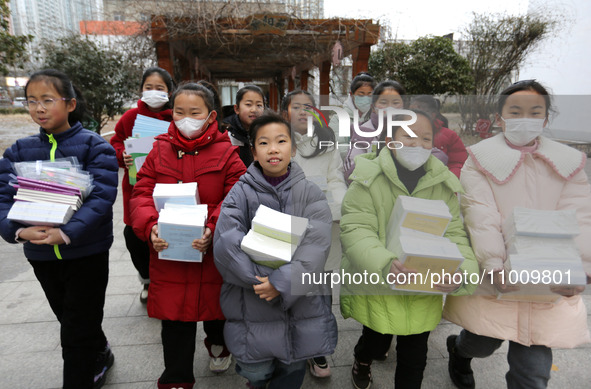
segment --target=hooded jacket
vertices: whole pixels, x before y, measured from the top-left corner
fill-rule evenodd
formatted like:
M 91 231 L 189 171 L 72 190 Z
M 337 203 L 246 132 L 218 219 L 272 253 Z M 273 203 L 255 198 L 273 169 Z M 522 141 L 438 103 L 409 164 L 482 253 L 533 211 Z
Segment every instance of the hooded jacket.
M 449 208 L 452 218 L 444 236 L 456 244 L 465 259 L 459 270 L 468 274 L 477 273 L 478 267 L 460 218 L 459 203 L 455 192 L 463 192 L 458 179 L 432 154 L 424 165 L 425 173 L 419 180 L 413 192 L 409 192 L 398 176 L 391 152 L 386 148 L 376 157 L 375 153 L 364 154 L 356 158 L 357 165 L 351 176 L 352 182 L 343 200 L 341 226 L 341 241 L 343 249 L 342 270 L 352 274 L 375 274 L 378 278 L 377 284 L 369 283 L 358 285 L 345 282 L 341 288 L 341 312 L 345 318 L 351 317 L 373 330 L 383 334 L 410 335 L 433 330 L 441 320 L 442 306 L 442 295 L 414 294 L 391 290 L 387 278 L 395 254 L 386 249 L 386 232 L 389 219 L 397 197 L 402 195 L 434 200 L 443 200 Z M 476 286 L 465 283 L 452 294 L 462 295 L 472 293 Z
M 158 214 L 153 201 L 152 194 L 156 183 L 180 183 L 197 182 L 200 202 L 208 205 L 208 217 L 206 225 L 214 233 L 222 201 L 238 179 L 246 170 L 238 156 L 236 148 L 232 146 L 227 136 L 219 132 L 215 120 L 195 142 L 188 142 L 196 146 L 192 149 L 187 149 L 175 124 L 171 123 L 168 133 L 157 136 L 153 147 L 140 171 L 130 202 L 132 225 L 137 236 L 149 242 L 152 228 L 157 222 Z M 150 296 L 147 307 L 149 316 L 164 320 L 197 321 L 224 319 L 219 304 L 219 294 L 222 280 L 213 262 L 213 249 L 208 249 L 201 263 L 160 260 L 150 243 Z
M 314 357 L 332 354 L 337 343 L 337 331 L 336 320 L 331 310 L 330 293 L 318 294 L 314 285 L 302 281 L 305 274 L 322 274 L 330 246 L 332 217 L 324 195 L 318 187 L 305 179 L 304 173 L 296 163 L 292 162 L 289 177 L 274 187 L 266 181 L 257 163 L 252 164 L 227 196 L 223 204 L 214 239 L 215 262 L 224 280 L 220 302 L 226 319 L 224 336 L 227 347 L 238 361 L 252 363 L 276 359 L 286 364 Z M 308 226 L 303 239 L 298 246 L 290 263 L 274 269 L 256 264 L 240 249 L 241 241 L 251 227 L 251 222 L 260 204 L 279 211 L 308 219 Z M 268 276 L 270 282 L 281 294 L 268 303 L 253 292 L 253 285 L 260 283 L 255 276 Z
M 76 157 L 84 170 L 92 174 L 94 187 L 81 206 L 67 223 L 59 227 L 72 243 L 57 246 L 37 245 L 28 242 L 24 243 L 24 254 L 30 260 L 40 260 L 75 259 L 108 251 L 113 241 L 113 206 L 117 193 L 118 169 L 114 149 L 98 134 L 85 129 L 78 122 L 66 131 L 53 135 L 40 128 L 40 134 L 21 139 L 6 150 L 0 162 L 0 231 L 4 239 L 10 243 L 16 243 L 15 238 L 16 230 L 26 226 L 6 219 L 7 215 L 13 203 L 13 197 L 17 191 L 9 183 L 15 173 L 11 163 L 27 161 L 50 160 L 53 150 L 55 158 Z
M 469 157 L 462 170 L 461 181 L 466 191 L 461 203 L 467 229 L 478 261 L 483 272 L 504 268 L 507 257 L 502 230 L 503 223 L 516 206 L 542 210 L 575 209 L 581 234 L 575 239 L 587 274 L 591 274 L 591 192 L 584 168 L 586 159 L 585 155 L 579 151 L 544 137 L 538 137 L 536 151 L 527 152 L 524 148 L 509 147 L 502 133 L 494 137 L 481 141 L 468 149 Z M 585 306 L 580 296 L 563 297 L 554 304 L 497 300 L 495 287 L 488 282 L 482 282 L 474 296 L 447 298 L 444 314 L 445 318 L 476 334 L 513 341 L 527 346 L 534 345 L 571 348 L 590 341 Z

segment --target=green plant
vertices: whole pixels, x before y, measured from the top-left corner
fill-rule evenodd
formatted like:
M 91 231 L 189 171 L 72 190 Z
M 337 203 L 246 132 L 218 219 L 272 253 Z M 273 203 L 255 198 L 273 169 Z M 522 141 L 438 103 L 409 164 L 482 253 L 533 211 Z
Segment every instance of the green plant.
M 431 95 L 467 93 L 473 86 L 473 79 L 468 61 L 455 51 L 452 40 L 446 38 L 429 36 L 420 38 L 408 44 L 401 42 L 387 43 L 381 48 L 371 53 L 369 61 L 369 72 L 379 81 L 391 79 L 402 83 L 409 94 L 427 94 Z
M 57 44 L 45 44 L 46 56 L 44 66 L 60 70 L 67 74 L 75 85 L 81 90 L 92 118 L 97 124 L 95 129 L 97 133 L 115 115 L 125 111 L 124 105 L 135 97 L 141 80 L 141 71 L 135 63 L 133 58 L 121 52 L 102 47 L 86 37 L 73 34 L 57 40 Z

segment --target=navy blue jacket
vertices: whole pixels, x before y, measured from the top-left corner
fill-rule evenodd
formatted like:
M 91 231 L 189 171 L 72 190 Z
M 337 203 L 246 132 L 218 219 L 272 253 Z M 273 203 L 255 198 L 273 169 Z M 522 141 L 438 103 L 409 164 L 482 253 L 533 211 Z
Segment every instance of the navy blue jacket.
M 86 129 L 78 122 L 65 132 L 53 136 L 57 144 L 55 159 L 76 156 L 83 169 L 94 176 L 94 188 L 81 207 L 67 224 L 60 226 L 61 230 L 71 239 L 71 245 L 64 244 L 57 246 L 62 259 L 74 259 L 108 251 L 113 241 L 113 214 L 112 207 L 116 198 L 118 179 L 118 167 L 114 148 L 99 135 Z M 11 207 L 16 190 L 8 184 L 14 174 L 12 163 L 17 162 L 43 160 L 50 160 L 51 143 L 45 130 L 41 129 L 39 134 L 21 139 L 6 150 L 0 162 L 0 234 L 8 243 L 16 243 L 15 238 L 16 231 L 25 225 L 11 221 L 6 218 Z M 24 244 L 24 255 L 30 260 L 56 260 L 58 254 L 52 245 L 35 245 L 28 242 Z

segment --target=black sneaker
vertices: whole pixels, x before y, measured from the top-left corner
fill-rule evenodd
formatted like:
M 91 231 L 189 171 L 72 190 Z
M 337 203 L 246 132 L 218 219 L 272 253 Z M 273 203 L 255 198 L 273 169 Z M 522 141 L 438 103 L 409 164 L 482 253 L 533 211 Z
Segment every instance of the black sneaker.
M 107 371 L 111 368 L 114 362 L 114 356 L 112 352 L 108 343 L 107 344 L 104 351 L 100 352 L 97 358 L 95 366 L 94 386 L 92 387 L 95 389 L 101 388 L 105 384 Z
M 320 378 L 326 378 L 331 376 L 331 370 L 328 364 L 326 357 L 322 356 L 323 357 L 317 357 L 307 360 L 310 369 L 310 373 L 315 377 Z
M 369 389 L 371 385 L 372 380 L 371 373 L 371 364 L 367 364 L 361 363 L 356 358 L 352 367 L 352 378 L 353 386 L 357 389 Z
M 451 379 L 457 388 L 462 389 L 475 389 L 475 382 L 473 374 L 473 371 L 470 366 L 472 358 L 465 358 L 458 355 L 455 347 L 457 335 L 450 335 L 447 339 L 446 343 L 449 354 L 448 370 Z

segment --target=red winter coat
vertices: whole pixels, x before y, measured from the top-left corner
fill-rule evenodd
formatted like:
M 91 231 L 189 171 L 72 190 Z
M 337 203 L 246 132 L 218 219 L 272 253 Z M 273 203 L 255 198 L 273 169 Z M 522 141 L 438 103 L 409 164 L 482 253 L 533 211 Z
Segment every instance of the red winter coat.
M 456 132 L 448 128 L 442 126 L 441 125 L 441 121 L 436 120 L 436 124 L 441 126 L 438 133 L 435 137 L 433 146 L 443 151 L 448 157 L 447 168 L 459 178 L 461 169 L 463 166 L 468 156 L 466 148 L 461 139 Z
M 216 224 L 224 198 L 246 169 L 239 157 L 237 148 L 232 145 L 226 133 L 221 134 L 215 121 L 198 140 L 195 149 L 187 150 L 182 144 L 178 130 L 174 123 L 170 125 L 168 133 L 157 136 L 154 146 L 137 176 L 138 180 L 133 191 L 130 203 L 132 224 L 134 231 L 141 239 L 149 241 L 152 228 L 157 222 L 158 214 L 153 202 L 152 193 L 156 183 L 198 182 L 200 202 L 208 205 L 208 216 L 207 225 L 214 235 Z M 150 243 L 151 252 L 150 261 L 150 296 L 147 307 L 149 316 L 164 320 L 187 321 L 204 321 L 224 318 L 219 304 L 222 278 L 213 263 L 213 243 L 200 263 L 160 260 Z M 181 151 L 196 153 L 179 156 Z
M 115 126 L 115 135 L 111 138 L 110 143 L 116 151 L 117 159 L 120 167 L 124 168 L 124 176 L 122 182 L 123 203 L 124 213 L 124 223 L 127 225 L 132 225 L 130 216 L 129 203 L 133 187 L 129 182 L 128 170 L 125 166 L 123 159 L 123 151 L 125 150 L 124 141 L 128 138 L 132 136 L 132 131 L 136 118 L 138 114 L 170 122 L 172 121 L 172 112 L 170 108 L 159 112 L 152 112 L 144 101 L 138 100 L 138 107 L 129 110 L 125 112 Z

